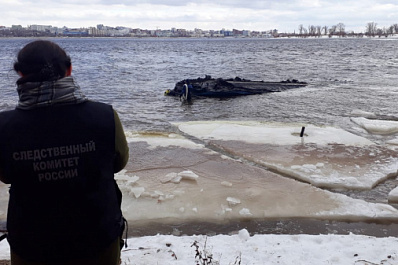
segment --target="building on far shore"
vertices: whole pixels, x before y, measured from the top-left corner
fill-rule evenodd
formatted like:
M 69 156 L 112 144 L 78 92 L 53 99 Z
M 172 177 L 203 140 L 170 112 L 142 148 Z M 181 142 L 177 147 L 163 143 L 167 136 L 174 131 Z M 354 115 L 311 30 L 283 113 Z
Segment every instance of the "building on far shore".
M 353 37 L 357 38 L 366 36 L 369 37 L 386 37 L 398 35 L 398 24 L 392 26 L 386 30 L 378 29 L 377 33 L 373 34 L 365 33 L 358 33 L 342 31 L 337 32 L 324 30 L 309 34 L 304 28 L 298 35 L 296 32 L 290 33 L 279 33 L 277 29 L 265 31 L 255 31 L 235 29 L 231 30 L 222 29 L 220 30 L 205 30 L 198 28 L 192 30 L 172 28 L 166 30 L 158 29 L 146 29 L 123 27 L 124 26 L 110 27 L 99 23 L 96 27 L 82 28 L 69 28 L 65 26 L 60 28 L 49 25 L 40 25 L 34 24 L 26 27 L 19 25 L 13 25 L 10 27 L 0 26 L 0 37 L 90 37 L 130 37 L 141 38 L 145 37 L 166 38 L 175 38 L 179 37 L 188 38 L 221 38 L 225 37 L 244 38 L 332 38 L 336 37 L 340 38 Z

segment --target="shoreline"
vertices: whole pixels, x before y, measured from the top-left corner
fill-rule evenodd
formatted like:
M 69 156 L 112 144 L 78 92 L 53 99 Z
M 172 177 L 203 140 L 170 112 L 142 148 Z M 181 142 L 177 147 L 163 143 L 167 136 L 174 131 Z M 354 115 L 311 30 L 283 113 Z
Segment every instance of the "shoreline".
M 301 218 L 274 218 L 276 219 L 256 220 L 233 220 L 221 223 L 211 222 L 184 222 L 164 223 L 147 221 L 145 224 L 138 225 L 134 222 L 129 222 L 129 238 L 160 235 L 186 236 L 203 235 L 211 236 L 220 235 L 231 235 L 236 234 L 243 229 L 247 229 L 252 236 L 257 234 L 266 235 L 347 235 L 351 233 L 359 235 L 363 235 L 375 237 L 397 237 L 398 233 L 398 224 L 396 219 L 387 220 L 376 222 L 327 220 L 321 220 Z
M 140 37 L 134 36 L 0 36 L 0 40 L 3 39 L 137 39 L 160 40 L 210 40 L 208 39 L 217 40 L 223 40 L 221 39 L 232 40 L 234 39 L 239 40 L 270 40 L 285 39 L 298 40 L 296 39 L 305 40 L 325 40 L 329 39 L 332 40 L 341 39 L 339 40 L 348 39 L 366 39 L 373 40 L 371 39 L 390 40 L 398 40 L 398 34 L 395 34 L 391 36 L 330 36 L 332 37 L 321 35 L 323 36 L 298 36 L 300 35 L 292 36 L 266 37 L 249 37 L 237 36 L 215 37 L 158 37 L 144 36 Z

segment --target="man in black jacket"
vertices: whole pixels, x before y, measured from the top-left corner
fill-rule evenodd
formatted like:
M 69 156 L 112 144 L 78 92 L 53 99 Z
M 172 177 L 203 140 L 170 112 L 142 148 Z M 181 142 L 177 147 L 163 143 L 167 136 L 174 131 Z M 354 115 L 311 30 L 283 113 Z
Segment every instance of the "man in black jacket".
M 40 40 L 29 43 L 18 54 L 14 69 L 21 77 L 17 82 L 19 98 L 18 106 L 13 110 L 0 113 L 0 178 L 3 182 L 11 184 L 7 221 L 8 239 L 11 249 L 11 260 L 13 265 L 50 264 L 92 264 L 115 265 L 120 263 L 120 237 L 123 231 L 123 216 L 120 208 L 121 194 L 114 179 L 114 174 L 124 168 L 128 160 L 128 148 L 123 129 L 117 114 L 110 105 L 89 101 L 83 94 L 71 76 L 72 67 L 70 58 L 59 46 L 52 42 Z

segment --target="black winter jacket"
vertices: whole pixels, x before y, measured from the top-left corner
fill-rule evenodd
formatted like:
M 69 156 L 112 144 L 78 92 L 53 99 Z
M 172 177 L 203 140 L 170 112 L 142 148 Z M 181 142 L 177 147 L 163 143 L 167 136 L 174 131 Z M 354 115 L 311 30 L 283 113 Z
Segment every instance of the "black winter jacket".
M 45 107 L 29 110 L 14 110 L 0 113 L 0 173 L 3 181 L 11 184 L 7 221 L 8 238 L 12 251 L 30 261 L 54 261 L 88 257 L 100 252 L 121 235 L 123 222 L 120 206 L 120 193 L 114 179 L 114 172 L 124 167 L 127 158 L 115 151 L 115 118 L 117 118 L 111 106 L 101 103 L 87 101 L 81 104 Z

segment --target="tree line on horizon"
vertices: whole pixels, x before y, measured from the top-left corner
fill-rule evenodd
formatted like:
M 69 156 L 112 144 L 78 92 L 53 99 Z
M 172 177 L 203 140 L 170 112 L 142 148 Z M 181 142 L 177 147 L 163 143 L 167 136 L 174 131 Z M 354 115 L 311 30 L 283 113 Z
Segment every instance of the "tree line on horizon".
M 376 22 L 371 22 L 367 23 L 365 28 L 365 32 L 355 33 L 354 31 L 346 32 L 345 25 L 344 23 L 339 23 L 330 27 L 326 26 L 319 26 L 309 25 L 308 28 L 304 27 L 301 23 L 298 27 L 299 32 L 298 35 L 303 36 L 319 36 L 323 35 L 336 36 L 342 36 L 340 37 L 349 36 L 362 36 L 364 35 L 369 37 L 382 36 L 387 36 L 391 35 L 398 34 L 398 22 L 388 27 L 379 28 Z

